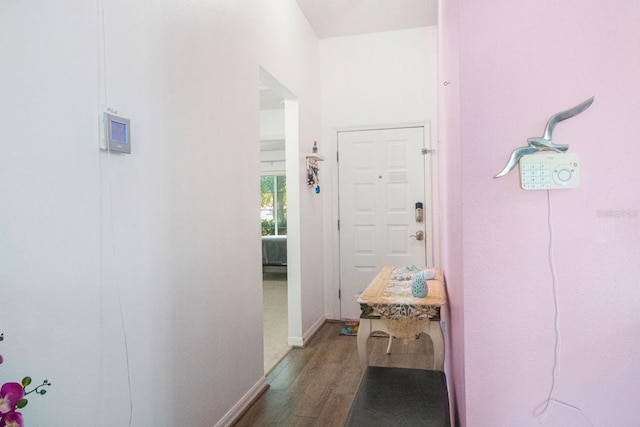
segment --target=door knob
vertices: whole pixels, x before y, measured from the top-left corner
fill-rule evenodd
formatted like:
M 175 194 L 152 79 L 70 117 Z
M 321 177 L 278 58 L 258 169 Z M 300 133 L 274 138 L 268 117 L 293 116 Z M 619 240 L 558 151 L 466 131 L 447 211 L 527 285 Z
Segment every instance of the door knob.
M 408 237 L 415 237 L 416 239 L 416 240 L 420 241 L 424 239 L 424 232 L 422 230 L 418 230 L 415 235 L 411 235 Z

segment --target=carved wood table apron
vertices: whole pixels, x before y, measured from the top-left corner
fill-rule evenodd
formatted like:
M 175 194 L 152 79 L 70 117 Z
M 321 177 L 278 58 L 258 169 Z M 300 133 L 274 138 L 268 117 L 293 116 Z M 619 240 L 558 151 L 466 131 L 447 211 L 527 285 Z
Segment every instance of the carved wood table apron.
M 414 297 L 411 290 L 411 275 L 403 275 L 398 273 L 403 267 L 385 266 L 362 293 L 357 300 L 361 307 L 360 323 L 357 338 L 358 353 L 361 365 L 365 368 L 368 364 L 367 342 L 371 332 L 382 331 L 401 339 L 414 339 L 418 333 L 423 332 L 429 335 L 433 344 L 434 352 L 434 370 L 444 370 L 444 339 L 440 323 L 440 310 L 446 303 L 446 296 L 442 272 L 439 268 L 433 268 L 436 272 L 436 277 L 432 280 L 427 280 L 428 290 L 427 296 L 423 298 Z

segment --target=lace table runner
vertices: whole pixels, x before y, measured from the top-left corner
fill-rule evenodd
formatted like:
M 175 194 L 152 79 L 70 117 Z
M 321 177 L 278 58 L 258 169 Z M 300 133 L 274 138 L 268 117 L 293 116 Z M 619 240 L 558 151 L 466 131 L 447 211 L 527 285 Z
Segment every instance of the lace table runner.
M 443 280 L 442 271 L 438 268 L 433 268 L 436 272 L 436 277 L 432 280 L 427 280 L 428 292 L 425 298 L 417 298 L 412 295 L 411 286 L 413 278 L 420 269 L 412 266 L 402 267 L 386 266 L 376 277 L 360 296 L 357 301 L 361 306 L 362 314 L 368 316 L 378 316 L 384 320 L 391 334 L 398 338 L 413 338 L 423 330 L 424 322 L 440 319 L 440 307 L 446 303 L 446 297 Z

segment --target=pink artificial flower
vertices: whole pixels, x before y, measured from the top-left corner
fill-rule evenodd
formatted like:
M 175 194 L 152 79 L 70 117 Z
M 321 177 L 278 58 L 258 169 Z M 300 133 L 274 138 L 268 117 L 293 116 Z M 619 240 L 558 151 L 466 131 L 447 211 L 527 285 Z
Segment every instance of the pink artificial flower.
M 24 427 L 24 421 L 21 413 L 19 412 L 13 411 L 5 414 L 0 414 L 0 427 Z
M 24 396 L 24 389 L 20 383 L 13 382 L 9 382 L 4 384 L 0 389 L 0 415 L 3 421 L 5 417 L 4 415 L 15 410 L 18 403 Z M 4 425 L 0 423 L 0 427 L 4 427 Z

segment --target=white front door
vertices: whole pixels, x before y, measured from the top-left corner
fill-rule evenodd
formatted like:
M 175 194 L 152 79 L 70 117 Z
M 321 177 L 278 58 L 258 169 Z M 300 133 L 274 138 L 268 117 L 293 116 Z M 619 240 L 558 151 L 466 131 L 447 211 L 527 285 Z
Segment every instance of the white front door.
M 424 127 L 338 132 L 340 270 L 341 318 L 346 319 L 357 319 L 361 313 L 356 298 L 385 265 L 414 265 L 419 266 L 432 265 L 433 259 L 431 228 L 432 215 L 430 203 L 425 192 L 425 176 L 430 176 L 425 170 L 427 164 L 423 150 L 427 147 Z M 423 222 L 416 221 L 416 203 L 421 203 L 423 208 Z M 420 241 L 416 236 L 423 232 L 424 238 Z

